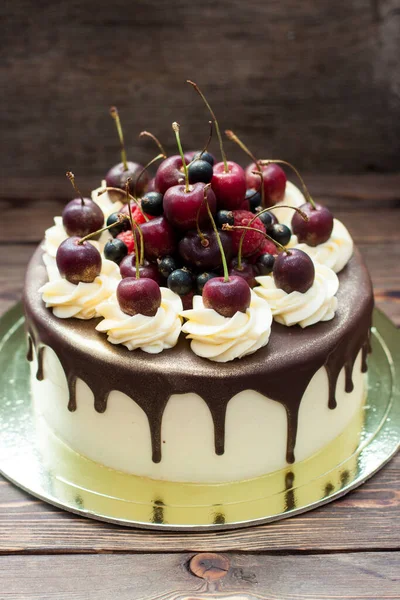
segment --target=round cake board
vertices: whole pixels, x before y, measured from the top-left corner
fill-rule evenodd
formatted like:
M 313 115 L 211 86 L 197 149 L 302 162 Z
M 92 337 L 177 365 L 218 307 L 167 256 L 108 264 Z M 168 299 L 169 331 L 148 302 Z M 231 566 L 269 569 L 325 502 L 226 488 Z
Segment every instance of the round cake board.
M 0 319 L 0 473 L 17 486 L 42 500 L 76 514 L 125 526 L 174 531 L 202 531 L 238 528 L 262 524 L 289 517 L 313 509 L 338 498 L 365 482 L 394 456 L 400 444 L 400 333 L 388 318 L 375 308 L 372 335 L 372 353 L 369 358 L 368 395 L 362 411 L 338 438 L 315 456 L 277 472 L 248 481 L 216 485 L 173 483 L 148 479 L 114 471 L 78 455 L 57 438 L 40 418 L 34 416 L 31 399 L 29 366 L 26 360 L 26 342 L 22 309 L 19 303 Z

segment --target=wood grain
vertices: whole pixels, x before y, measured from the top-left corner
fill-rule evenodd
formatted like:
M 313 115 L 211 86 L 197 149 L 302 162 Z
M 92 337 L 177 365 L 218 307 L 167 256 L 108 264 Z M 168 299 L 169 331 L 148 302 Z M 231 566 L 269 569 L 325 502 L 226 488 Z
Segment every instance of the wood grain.
M 334 551 L 400 549 L 400 454 L 366 484 L 343 498 L 314 511 L 272 524 L 235 531 L 185 534 L 143 531 L 115 526 L 74 516 L 32 498 L 0 478 L 0 553 L 40 553 L 141 552 L 214 551 L 280 552 L 300 554 L 305 552 Z
M 123 556 L 107 555 L 3 557 L 0 563 L 2 598 L 9 600 L 81 600 L 92 598 L 107 600 L 114 598 L 122 600 L 202 600 L 218 598 L 228 600 L 231 595 L 241 593 L 242 600 L 363 600 L 375 600 L 379 598 L 399 598 L 400 573 L 400 556 L 393 553 L 355 553 L 332 555 L 296 556 L 283 556 L 227 555 L 231 564 L 228 574 L 217 582 L 207 583 L 191 574 L 187 566 L 192 556 L 188 554 L 139 555 Z
M 300 169 L 349 172 L 398 170 L 400 127 L 399 78 L 400 48 L 398 0 L 350 0 L 345 3 L 286 0 L 282 1 L 203 0 L 200 5 L 182 0 L 165 3 L 150 0 L 127 3 L 123 0 L 52 1 L 15 0 L 1 3 L 2 59 L 0 65 L 0 87 L 8 92 L 0 99 L 0 117 L 4 148 L 0 169 L 2 180 L 16 171 L 18 176 L 29 179 L 39 174 L 62 175 L 67 169 L 97 177 L 118 160 L 118 141 L 108 110 L 110 104 L 118 104 L 123 121 L 129 157 L 141 162 L 155 153 L 151 143 L 137 140 L 140 129 L 152 129 L 164 141 L 169 152 L 177 152 L 170 124 L 175 120 L 181 121 L 184 147 L 202 146 L 206 136 L 208 115 L 200 100 L 184 81 L 189 77 L 198 80 L 221 120 L 221 126 L 237 130 L 257 155 L 273 155 L 293 161 Z M 229 157 L 240 158 L 240 150 L 227 143 Z

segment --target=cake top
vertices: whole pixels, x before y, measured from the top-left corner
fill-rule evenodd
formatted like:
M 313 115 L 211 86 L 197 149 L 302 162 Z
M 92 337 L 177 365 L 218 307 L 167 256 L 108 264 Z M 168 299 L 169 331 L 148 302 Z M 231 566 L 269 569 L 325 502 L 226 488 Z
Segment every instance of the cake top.
M 44 302 L 58 318 L 104 319 L 93 324 L 113 344 L 122 344 L 130 350 L 140 349 L 155 354 L 176 346 L 180 334 L 187 334 L 193 352 L 206 359 L 225 362 L 256 352 L 270 341 L 272 318 L 285 326 L 308 327 L 334 318 L 337 307 L 338 273 L 345 267 L 353 252 L 353 242 L 344 225 L 335 219 L 327 207 L 315 202 L 298 170 L 286 160 L 256 158 L 232 130 L 226 130 L 226 137 L 239 145 L 252 162 L 245 168 L 227 159 L 224 142 L 215 114 L 198 86 L 189 81 L 204 103 L 211 117 L 208 141 L 202 150 L 183 152 L 179 123 L 171 124 L 179 153 L 167 157 L 162 145 L 153 134 L 145 131 L 139 135 L 150 137 L 157 145 L 157 155 L 145 166 L 127 160 L 122 129 L 117 109 L 112 106 L 110 113 L 115 122 L 121 146 L 121 162 L 110 169 L 99 187 L 87 198 L 82 195 L 71 172 L 67 173 L 77 196 L 65 206 L 61 217 L 55 217 L 55 225 L 45 232 L 44 258 L 49 280 L 40 290 Z M 214 130 L 217 136 L 222 160 L 218 163 L 208 149 Z M 288 181 L 283 167 L 292 171 L 300 182 L 301 190 Z M 152 180 L 147 172 L 157 161 L 161 161 Z

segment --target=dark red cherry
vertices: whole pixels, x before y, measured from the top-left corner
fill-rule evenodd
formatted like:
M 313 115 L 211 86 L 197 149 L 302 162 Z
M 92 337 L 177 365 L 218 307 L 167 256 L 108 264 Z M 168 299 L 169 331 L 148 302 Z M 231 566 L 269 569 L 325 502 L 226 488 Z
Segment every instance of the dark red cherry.
M 280 288 L 289 294 L 295 291 L 304 293 L 313 286 L 315 275 L 315 269 L 312 259 L 306 253 L 299 249 L 295 248 L 280 253 L 275 259 L 273 270 L 273 275 L 276 287 Z
M 98 250 L 88 241 L 80 242 L 80 238 L 76 236 L 68 238 L 62 242 L 58 248 L 56 255 L 56 263 L 61 276 L 74 284 L 78 284 L 79 282 L 90 283 L 100 274 L 102 265 L 101 256 Z
M 120 281 L 117 288 L 117 299 L 121 309 L 125 313 L 132 316 L 139 314 L 147 316 L 155 316 L 161 304 L 161 293 L 159 285 L 152 279 L 143 278 L 137 279 L 134 277 L 128 277 Z
M 179 252 L 185 263 L 191 266 L 197 267 L 200 269 L 215 269 L 221 266 L 221 255 L 216 235 L 213 230 L 203 232 L 203 240 L 199 235 L 197 231 L 193 230 L 188 232 L 182 239 L 179 244 Z M 229 261 L 232 256 L 232 242 L 230 233 L 220 230 L 219 234 L 226 258 Z
M 104 216 L 103 212 L 99 206 L 89 198 L 83 198 L 84 202 L 82 203 L 82 198 L 75 198 L 68 203 L 65 207 L 62 214 L 63 225 L 66 231 L 69 236 L 76 236 L 83 237 L 102 228 L 104 224 Z
M 305 203 L 300 208 L 307 216 L 309 220 L 305 221 L 299 213 L 295 212 L 291 222 L 293 233 L 298 237 L 298 241 L 313 247 L 325 242 L 330 238 L 333 227 L 333 216 L 329 209 L 319 204 L 315 204 L 316 209 L 309 203 Z
M 147 192 L 151 192 L 156 191 L 155 182 L 155 177 L 154 177 L 150 179 L 147 186 Z
M 136 266 L 135 253 L 133 253 L 123 258 L 120 264 L 120 271 L 122 278 L 132 277 L 136 277 Z M 156 265 L 145 260 L 143 265 L 139 265 L 139 272 L 140 278 L 146 278 L 153 279 L 156 283 L 160 284 L 161 280 L 160 274 L 158 270 Z
M 213 309 L 224 317 L 232 317 L 238 312 L 245 312 L 250 305 L 251 293 L 249 285 L 242 277 L 230 276 L 228 281 L 224 281 L 224 277 L 218 277 L 210 279 L 204 286 L 202 295 L 204 307 Z
M 128 168 L 126 171 L 122 162 L 112 167 L 106 174 L 105 179 L 108 187 L 113 187 L 125 189 L 125 185 L 128 178 L 131 178 L 130 189 L 131 194 L 134 194 L 135 184 L 139 176 L 143 169 L 143 166 L 137 163 L 128 161 Z M 147 172 L 144 172 L 141 176 L 136 188 L 137 195 L 141 195 L 147 187 L 149 179 Z
M 224 163 L 222 162 L 216 164 L 213 169 L 213 176 L 211 181 L 211 185 L 217 199 L 219 209 L 233 210 L 239 208 L 245 199 L 246 189 L 246 181 L 245 174 L 241 166 L 231 161 L 227 161 L 229 171 L 226 173 L 224 169 Z
M 207 207 L 204 201 L 204 192 L 205 184 L 200 182 L 189 186 L 190 190 L 186 193 L 184 185 L 178 185 L 171 187 L 165 192 L 163 201 L 164 213 L 169 222 L 175 227 L 181 230 L 185 231 L 196 228 L 197 217 L 200 226 L 209 223 L 209 219 Z M 207 201 L 212 214 L 216 213 L 216 200 L 214 192 L 209 187 L 207 190 Z
M 163 215 L 142 224 L 141 228 L 144 240 L 144 245 L 145 255 L 148 260 L 154 260 L 168 254 L 174 254 L 177 248 L 177 242 L 175 233 L 172 226 Z
M 236 256 L 231 262 L 229 268 L 229 275 L 241 277 L 245 279 L 250 288 L 254 288 L 258 284 L 255 278 L 256 274 L 254 270 L 254 266 L 249 262 L 242 258 L 241 261 L 241 267 L 239 270 L 238 264 L 238 260 Z
M 263 175 L 265 199 L 266 206 L 274 204 L 282 200 L 285 193 L 287 177 L 282 168 L 276 164 L 269 164 L 261 167 Z M 251 163 L 246 169 L 246 177 L 247 187 L 259 190 L 260 188 L 261 179 L 259 175 L 251 173 L 254 171 L 259 171 L 258 167 L 255 163 Z
M 158 168 L 155 179 L 155 187 L 157 191 L 163 194 L 171 187 L 179 184 L 181 180 L 184 181 L 183 163 L 180 155 L 174 155 L 162 161 Z M 186 160 L 186 165 L 191 161 Z

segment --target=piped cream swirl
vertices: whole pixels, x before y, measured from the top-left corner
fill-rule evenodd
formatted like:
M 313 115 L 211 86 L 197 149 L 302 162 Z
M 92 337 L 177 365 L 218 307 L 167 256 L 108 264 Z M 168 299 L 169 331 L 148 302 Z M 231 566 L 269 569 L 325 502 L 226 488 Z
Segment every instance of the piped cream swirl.
M 339 273 L 346 265 L 352 256 L 354 244 L 352 239 L 348 231 L 341 221 L 334 219 L 334 224 L 331 236 L 326 242 L 314 247 L 309 246 L 304 243 L 298 243 L 297 237 L 293 234 L 289 246 L 299 248 L 308 254 L 314 261 L 324 265 L 332 269 L 335 273 Z
M 338 277 L 331 269 L 315 262 L 315 279 L 313 284 L 306 293 L 302 293 L 295 291 L 289 294 L 276 286 L 272 275 L 256 277 L 257 282 L 261 285 L 254 288 L 254 292 L 268 303 L 271 309 L 274 320 L 284 325 L 289 326 L 298 324 L 303 328 L 319 322 L 331 320 L 334 316 L 337 308 L 337 300 L 336 295 L 339 285 Z
M 107 186 L 106 181 L 102 180 L 100 187 L 93 190 L 91 196 L 92 200 L 98 204 L 102 210 L 106 218 L 111 214 L 120 210 L 123 206 L 123 202 L 118 199 L 118 195 L 123 199 L 126 195 L 122 189 L 119 194 L 119 192 L 109 192 L 105 191 Z
M 107 301 L 98 306 L 98 314 L 105 318 L 97 325 L 96 330 L 107 334 L 108 341 L 113 344 L 121 344 L 125 346 L 131 351 L 139 348 L 150 354 L 156 354 L 166 349 L 170 349 L 176 345 L 181 329 L 182 321 L 179 314 L 182 310 L 182 302 L 180 297 L 167 288 L 161 288 L 161 305 L 153 317 L 138 314 L 133 316 L 128 315 L 121 311 L 115 294 Z
M 121 278 L 118 267 L 114 262 L 104 259 L 102 261 L 102 267 L 100 275 L 91 283 L 87 283 L 81 282 L 76 285 L 61 277 L 54 258 L 44 254 L 43 259 L 45 263 L 49 279 L 47 283 L 39 289 L 46 306 L 53 309 L 53 314 L 59 318 L 69 318 L 73 317 L 86 320 L 101 316 L 98 311 L 98 306 L 107 299 L 114 293 Z
M 276 204 L 274 209 L 270 212 L 277 218 L 279 222 L 290 227 L 292 218 L 295 213 L 295 211 L 290 208 L 285 208 L 288 206 L 297 208 L 306 203 L 306 199 L 302 193 L 294 184 L 287 180 L 286 185 L 285 194 L 282 200 Z M 280 206 L 285 205 L 284 208 Z
M 201 357 L 218 362 L 227 362 L 255 352 L 268 343 L 271 331 L 272 315 L 268 304 L 251 291 L 251 303 L 246 313 L 238 312 L 231 318 L 222 316 L 212 309 L 205 308 L 201 296 L 193 296 L 193 309 L 184 311 L 180 314 L 187 320 L 182 327 L 182 331 L 188 334 L 187 338 L 191 340 L 191 348 L 194 353 Z

